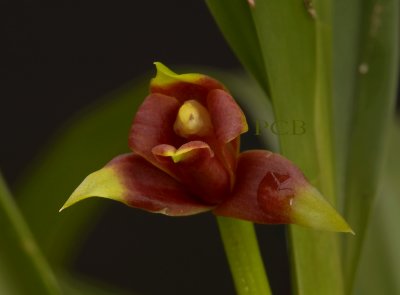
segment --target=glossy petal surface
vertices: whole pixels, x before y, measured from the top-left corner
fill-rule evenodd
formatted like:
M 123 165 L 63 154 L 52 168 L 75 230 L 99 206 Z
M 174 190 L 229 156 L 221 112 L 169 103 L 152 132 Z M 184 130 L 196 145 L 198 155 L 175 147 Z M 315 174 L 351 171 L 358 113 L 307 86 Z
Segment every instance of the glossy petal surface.
M 190 193 L 177 181 L 164 172 L 154 166 L 138 155 L 130 154 L 125 154 L 117 157 L 107 164 L 104 168 L 89 175 L 73 193 L 62 209 L 66 208 L 79 201 L 91 197 L 101 197 L 116 200 L 124 203 L 129 206 L 156 213 L 160 213 L 173 216 L 183 216 L 195 214 L 212 209 L 200 201 Z

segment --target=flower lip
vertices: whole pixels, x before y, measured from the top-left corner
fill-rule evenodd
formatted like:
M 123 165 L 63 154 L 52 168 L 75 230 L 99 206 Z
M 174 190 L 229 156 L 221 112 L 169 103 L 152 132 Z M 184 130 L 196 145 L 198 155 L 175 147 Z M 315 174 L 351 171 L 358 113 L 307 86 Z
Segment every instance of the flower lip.
M 164 162 L 170 158 L 174 163 L 187 162 L 191 163 L 199 157 L 199 153 L 206 153 L 202 156 L 210 157 L 214 157 L 214 154 L 212 150 L 209 145 L 204 142 L 200 141 L 191 141 L 184 144 L 177 149 L 171 145 L 163 144 L 157 146 L 152 149 L 153 154 L 160 163 Z
M 230 193 L 230 180 L 229 173 L 216 156 L 211 148 L 206 142 L 200 141 L 189 141 L 177 149 L 172 146 L 163 144 L 153 148 L 152 152 L 158 163 L 168 171 L 195 195 L 208 204 L 217 204 L 222 202 Z

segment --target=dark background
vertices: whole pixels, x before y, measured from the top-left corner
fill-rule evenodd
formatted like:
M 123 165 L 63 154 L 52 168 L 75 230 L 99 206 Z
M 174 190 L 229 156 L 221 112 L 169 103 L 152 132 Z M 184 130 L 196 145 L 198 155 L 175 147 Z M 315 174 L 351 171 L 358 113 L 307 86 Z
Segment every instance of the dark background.
M 0 130 L 1 138 L 0 167 L 11 186 L 38 151 L 71 115 L 114 89 L 152 69 L 153 61 L 158 60 L 170 65 L 204 65 L 227 69 L 241 67 L 218 30 L 203 1 L 170 0 L 166 1 L 130 1 L 5 1 L 0 5 L 2 27 L 5 31 L 2 42 L 1 69 L 2 73 Z M 94 278 L 145 294 L 233 294 L 234 290 L 214 219 L 210 214 L 181 219 L 172 219 L 135 210 L 113 203 L 98 225 L 86 238 L 85 245 L 76 261 L 72 263 L 72 270 L 88 278 Z M 257 227 L 274 294 L 289 294 L 290 288 L 283 226 L 261 226 Z

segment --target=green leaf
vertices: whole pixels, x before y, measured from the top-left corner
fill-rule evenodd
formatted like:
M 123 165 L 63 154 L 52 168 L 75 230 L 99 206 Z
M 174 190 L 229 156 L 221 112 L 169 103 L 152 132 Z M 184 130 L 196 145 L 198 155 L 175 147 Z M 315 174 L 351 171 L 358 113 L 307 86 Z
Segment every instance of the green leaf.
M 56 264 L 70 261 L 69 257 L 80 247 L 79 237 L 95 223 L 102 209 L 108 203 L 96 201 L 85 203 L 73 210 L 60 213 L 58 211 L 71 193 L 88 174 L 100 168 L 112 158 L 117 155 L 128 151 L 127 139 L 132 119 L 139 104 L 148 93 L 148 78 L 145 82 L 139 81 L 132 82 L 125 87 L 107 96 L 99 103 L 81 112 L 56 134 L 55 138 L 37 159 L 19 183 L 17 194 L 21 209 L 41 247 L 52 263 Z
M 354 294 L 359 295 L 390 294 L 400 294 L 400 282 L 398 278 L 400 271 L 400 233 L 398 227 L 400 223 L 400 187 L 398 182 L 400 178 L 400 122 L 399 121 L 390 129 L 388 157 L 387 157 L 384 171 L 382 184 L 374 207 L 371 213 L 370 224 L 366 233 L 364 249 L 361 256 L 359 270 L 357 273 L 355 285 Z
M 50 268 L 40 252 L 32 235 L 27 225 L 15 203 L 0 173 L 0 225 L 1 231 L 0 254 L 0 288 L 1 294 L 17 295 L 34 294 L 52 295 L 61 293 L 55 278 Z
M 262 54 L 256 30 L 252 18 L 250 8 L 247 2 L 242 0 L 218 1 L 208 0 L 206 2 L 216 21 L 219 27 L 238 58 L 244 66 L 255 78 L 268 94 L 269 92 Z
M 250 9 L 259 43 L 268 80 L 262 81 L 263 87 L 268 89 L 273 105 L 276 120 L 285 123 L 297 120 L 305 122 L 306 133 L 301 135 L 289 134 L 280 136 L 280 151 L 300 167 L 313 184 L 317 186 L 328 200 L 334 203 L 336 198 L 332 130 L 331 122 L 332 112 L 331 89 L 331 36 L 330 1 L 297 1 L 255 1 L 255 6 Z M 293 226 L 290 230 L 294 280 L 295 290 L 300 294 L 343 294 L 343 289 L 338 242 L 338 236 L 333 234 L 317 232 Z M 228 1 L 208 1 L 218 3 L 221 9 L 213 11 L 218 23 L 232 23 L 236 16 L 229 12 L 239 3 Z M 231 46 L 237 46 L 232 41 Z M 215 6 L 210 5 L 211 10 Z M 245 36 L 240 35 L 239 39 Z
M 351 123 L 351 137 L 349 141 L 349 150 L 346 180 L 345 210 L 347 219 L 357 234 L 356 238 L 346 238 L 344 248 L 344 263 L 347 288 L 351 292 L 355 274 L 372 203 L 377 192 L 381 177 L 385 148 L 387 140 L 387 132 L 390 121 L 392 119 L 397 87 L 398 73 L 398 66 L 399 2 L 395 0 L 371 0 L 362 2 L 361 31 L 358 56 L 358 68 L 356 86 L 354 93 L 353 117 Z
M 333 83 L 332 87 L 334 119 L 334 128 L 336 159 L 336 174 L 338 185 L 338 204 L 343 208 L 345 180 L 346 163 L 349 145 L 351 126 L 351 121 L 353 114 L 353 105 L 356 86 L 358 66 L 359 35 L 361 28 L 360 26 L 362 0 L 337 0 L 332 2 L 333 6 Z

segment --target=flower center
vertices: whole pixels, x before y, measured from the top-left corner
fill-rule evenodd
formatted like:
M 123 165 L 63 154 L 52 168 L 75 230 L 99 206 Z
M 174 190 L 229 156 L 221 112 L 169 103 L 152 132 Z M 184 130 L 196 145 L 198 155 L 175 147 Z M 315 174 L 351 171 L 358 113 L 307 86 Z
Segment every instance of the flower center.
M 194 135 L 199 136 L 206 136 L 212 132 L 212 126 L 211 119 L 209 113 L 205 107 L 201 104 L 195 100 L 188 100 L 181 106 L 178 112 L 177 117 L 174 124 L 174 129 L 175 133 L 182 137 L 187 138 Z

